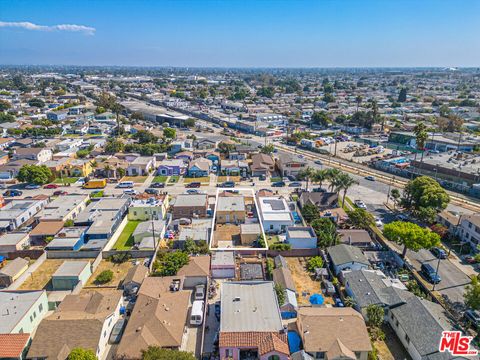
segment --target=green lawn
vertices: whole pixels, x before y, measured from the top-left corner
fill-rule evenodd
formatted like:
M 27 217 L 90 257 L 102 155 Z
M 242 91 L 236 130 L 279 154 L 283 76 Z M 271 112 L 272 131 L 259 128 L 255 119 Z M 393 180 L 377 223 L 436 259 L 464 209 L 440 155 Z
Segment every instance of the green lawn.
M 168 176 L 164 176 L 160 175 L 162 176 L 155 176 L 152 181 L 152 183 L 157 183 L 155 182 L 162 183 L 166 183 Z
M 125 176 L 120 180 L 123 181 L 131 181 L 137 184 L 143 184 L 147 178 L 147 176 Z
M 128 221 L 125 227 L 116 242 L 113 248 L 117 250 L 127 250 L 131 249 L 134 243 L 132 234 L 138 225 L 141 221 Z
M 271 236 L 267 235 L 266 238 L 267 238 L 267 242 L 269 246 L 275 243 L 278 243 L 279 241 L 279 237 L 276 235 Z
M 193 182 L 208 183 L 210 182 L 210 178 L 208 177 L 198 177 L 196 178 L 184 178 L 184 182 L 185 184 Z
M 170 177 L 169 182 L 172 183 L 177 183 L 179 180 L 180 176 L 174 175 Z
M 278 182 L 282 181 L 282 178 L 280 177 L 273 177 L 270 179 L 272 183 L 274 182 Z
M 54 181 L 55 184 L 72 184 L 78 181 L 79 177 L 64 177 L 62 178 L 56 178 Z

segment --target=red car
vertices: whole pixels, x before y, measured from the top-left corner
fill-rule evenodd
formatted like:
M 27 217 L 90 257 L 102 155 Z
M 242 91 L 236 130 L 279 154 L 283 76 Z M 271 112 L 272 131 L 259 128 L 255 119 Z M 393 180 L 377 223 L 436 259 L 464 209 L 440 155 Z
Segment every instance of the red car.
M 57 191 L 56 190 L 53 194 L 54 196 L 67 195 L 68 193 L 68 192 L 61 190 Z
M 48 184 L 44 186 L 44 189 L 57 189 L 59 186 L 55 184 Z
M 476 257 L 469 255 L 468 255 L 464 257 L 465 262 L 469 264 L 476 264 L 478 262 Z

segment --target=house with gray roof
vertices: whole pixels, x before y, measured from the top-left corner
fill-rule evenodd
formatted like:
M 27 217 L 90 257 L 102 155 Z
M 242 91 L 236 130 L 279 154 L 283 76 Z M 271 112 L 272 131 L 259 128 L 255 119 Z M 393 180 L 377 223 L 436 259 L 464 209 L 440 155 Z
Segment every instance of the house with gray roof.
M 47 313 L 48 309 L 48 304 L 47 295 L 45 290 L 40 290 L 36 291 L 0 291 L 0 315 L 1 313 L 0 330 L 0 334 L 21 333 L 32 333 L 36 328 Z
M 363 253 L 362 250 L 356 247 L 344 244 L 340 244 L 328 248 L 327 251 L 332 263 L 333 269 L 336 275 L 345 270 L 356 271 L 354 270 L 369 269 L 370 264 L 367 258 Z

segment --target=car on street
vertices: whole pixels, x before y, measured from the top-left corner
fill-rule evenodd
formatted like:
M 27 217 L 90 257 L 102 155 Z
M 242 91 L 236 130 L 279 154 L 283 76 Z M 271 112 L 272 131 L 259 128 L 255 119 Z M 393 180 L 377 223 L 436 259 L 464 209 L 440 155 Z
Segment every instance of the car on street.
M 378 217 L 376 217 L 375 220 L 375 225 L 379 228 L 383 227 L 384 224 L 383 224 L 382 220 Z
M 36 184 L 29 184 L 25 186 L 25 190 L 26 189 L 32 190 L 41 188 L 41 186 Z
M 296 177 L 292 175 L 288 175 L 286 178 L 290 181 L 297 181 L 297 178 Z
M 265 181 L 266 180 L 266 176 L 264 175 L 260 175 L 259 178 L 260 181 Z
M 322 193 L 326 192 L 326 190 L 320 187 L 316 187 L 318 188 L 314 188 L 313 187 L 312 192 L 318 192 Z
M 216 302 L 214 306 L 214 310 L 215 316 L 217 319 L 218 320 L 220 320 L 221 306 L 220 302 Z
M 433 265 L 427 264 L 429 263 L 425 263 L 421 265 L 421 271 L 422 275 L 426 278 L 426 280 L 433 284 L 437 284 L 441 282 L 441 278 L 432 266 Z
M 121 319 L 117 321 L 112 330 L 111 334 L 109 338 L 109 343 L 112 344 L 117 344 L 120 342 L 127 320 L 125 319 Z
M 187 188 L 198 188 L 202 185 L 201 184 L 200 182 L 192 182 L 184 186 Z
M 132 189 L 127 189 L 123 191 L 124 194 L 129 195 L 137 195 L 138 192 L 136 190 Z
M 291 182 L 289 185 L 289 187 L 300 187 L 303 185 L 299 182 Z
M 467 255 L 463 257 L 464 261 L 468 264 L 474 264 L 478 263 L 478 259 L 474 256 L 470 255 Z
M 371 181 L 376 181 L 375 177 L 370 175 L 368 176 L 366 176 L 365 179 Z
M 154 188 L 163 188 L 165 187 L 165 183 L 157 182 L 155 182 L 151 184 L 151 187 Z
M 273 187 L 283 187 L 285 186 L 285 182 L 281 181 L 277 181 L 279 182 L 275 182 L 270 185 Z
M 470 323 L 473 328 L 478 329 L 480 325 L 480 312 L 476 310 L 470 309 L 469 309 L 465 311 L 464 316 L 465 320 L 469 323 Z
M 52 194 L 55 196 L 59 196 L 68 195 L 68 192 L 63 190 L 60 190 L 56 191 Z
M 357 207 L 362 209 L 366 210 L 367 208 L 366 204 L 361 200 L 355 200 L 354 203 Z
M 430 249 L 430 250 L 435 257 L 439 259 L 447 259 L 448 256 L 447 255 L 446 251 L 438 247 L 434 247 Z
M 145 193 L 152 195 L 157 195 L 159 194 L 159 190 L 154 188 L 147 188 L 146 190 L 145 188 Z
M 408 221 L 409 219 L 410 218 L 406 215 L 404 214 L 400 214 L 396 216 L 398 217 L 397 218 L 402 221 Z
M 225 188 L 234 188 L 235 186 L 235 182 L 231 181 L 227 181 L 217 185 L 218 187 Z
M 196 189 L 189 189 L 184 192 L 187 194 L 203 194 L 204 192 L 200 190 Z
M 3 196 L 7 197 L 11 197 L 22 196 L 23 192 L 19 190 L 14 189 L 12 190 L 8 190 L 3 193 Z
M 57 189 L 59 186 L 56 184 L 48 184 L 43 187 L 45 189 Z
M 315 160 L 314 163 L 318 165 L 323 165 L 322 161 L 318 160 Z

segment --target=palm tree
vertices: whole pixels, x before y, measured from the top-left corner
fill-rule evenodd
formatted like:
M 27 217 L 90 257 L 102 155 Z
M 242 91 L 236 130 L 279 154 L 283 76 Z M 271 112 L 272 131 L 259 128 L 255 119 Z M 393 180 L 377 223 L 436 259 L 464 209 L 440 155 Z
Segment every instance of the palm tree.
M 332 192 L 336 185 L 337 178 L 341 173 L 341 171 L 337 169 L 333 168 L 331 168 L 326 170 L 326 181 L 327 179 L 330 183 L 330 185 L 329 187 Z
M 344 206 L 345 201 L 347 192 L 350 187 L 356 184 L 359 184 L 359 182 L 351 177 L 349 174 L 345 173 L 341 173 L 337 178 L 337 187 L 338 191 L 343 190 L 343 194 L 342 207 Z
M 123 110 L 123 106 L 120 103 L 116 102 L 112 104 L 111 109 L 116 115 L 117 129 L 117 135 L 120 135 L 120 124 L 119 115 L 122 111 Z
M 361 105 L 363 98 L 362 100 L 362 96 L 358 95 L 355 100 L 357 105 L 356 112 L 360 111 L 359 110 L 359 106 Z
M 422 122 L 420 122 L 414 127 L 413 131 L 416 137 L 416 141 L 417 149 L 422 151 L 422 154 L 420 164 L 420 168 L 423 161 L 423 157 L 426 144 L 426 142 L 428 138 L 427 126 Z
M 327 170 L 325 169 L 321 169 L 323 170 L 318 170 L 314 173 L 312 178 L 312 182 L 315 183 L 319 184 L 320 189 L 321 188 L 324 181 L 327 180 Z
M 313 177 L 316 171 L 311 167 L 307 167 L 299 172 L 297 176 L 298 179 L 307 181 L 306 182 L 306 191 L 308 191 L 308 186 L 309 182 Z

